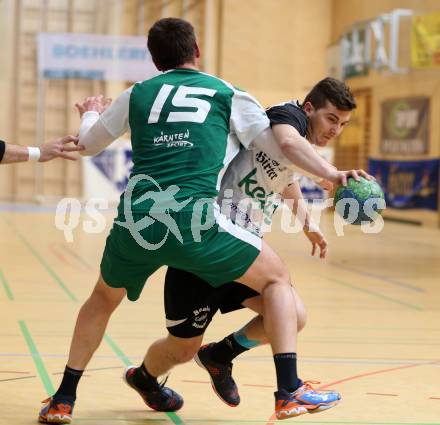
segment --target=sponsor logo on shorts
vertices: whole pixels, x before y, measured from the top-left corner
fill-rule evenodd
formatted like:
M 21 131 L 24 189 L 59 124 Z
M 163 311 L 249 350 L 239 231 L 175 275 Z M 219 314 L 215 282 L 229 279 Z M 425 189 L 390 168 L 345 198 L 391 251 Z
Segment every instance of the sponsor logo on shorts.
M 186 318 L 178 320 L 166 319 L 166 327 L 168 328 L 172 327 L 177 326 L 187 321 L 187 318 Z
M 203 314 L 205 315 L 197 316 L 195 319 L 196 322 L 200 322 L 207 319 L 208 315 L 207 314 Z
M 209 306 L 204 306 L 206 307 L 202 307 L 193 311 L 193 313 L 196 317 L 197 316 L 201 313 L 210 312 L 211 310 Z
M 192 311 L 195 317 L 194 318 L 194 322 L 193 320 L 192 326 L 198 329 L 203 329 L 207 326 L 209 315 L 211 309 L 209 306 L 205 306 Z

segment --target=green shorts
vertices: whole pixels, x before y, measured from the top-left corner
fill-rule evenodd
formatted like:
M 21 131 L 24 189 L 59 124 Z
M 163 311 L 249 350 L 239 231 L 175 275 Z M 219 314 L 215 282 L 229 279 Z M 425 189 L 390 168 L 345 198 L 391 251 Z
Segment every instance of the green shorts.
M 105 282 L 111 287 L 126 288 L 128 300 L 134 301 L 138 299 L 149 276 L 162 266 L 166 265 L 193 273 L 214 287 L 236 280 L 244 274 L 257 257 L 261 249 L 261 238 L 236 225 L 224 216 L 216 212 L 212 214 L 210 226 L 207 230 L 206 225 L 195 225 L 192 212 L 170 213 L 159 218 L 151 214 L 133 213 L 134 222 L 144 221 L 139 227 L 144 229 L 136 232 L 116 223 L 125 221 L 119 214 L 107 239 L 101 263 L 101 273 Z

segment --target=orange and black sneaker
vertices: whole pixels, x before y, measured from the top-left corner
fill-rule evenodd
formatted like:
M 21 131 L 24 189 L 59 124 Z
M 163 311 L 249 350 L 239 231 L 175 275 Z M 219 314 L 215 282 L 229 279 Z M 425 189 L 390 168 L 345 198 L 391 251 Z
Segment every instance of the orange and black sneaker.
M 41 402 L 46 404 L 40 411 L 38 419 L 40 423 L 71 424 L 74 401 L 73 399 L 53 397 L 50 397 L 45 400 Z
M 240 402 L 240 398 L 237 386 L 232 376 L 232 363 L 225 364 L 214 361 L 210 355 L 210 349 L 216 343 L 211 343 L 201 347 L 196 355 L 194 359 L 198 365 L 206 370 L 210 377 L 213 390 L 223 402 L 232 407 L 236 407 Z
M 155 387 L 147 391 L 139 388 L 134 384 L 133 376 L 137 368 L 136 366 L 129 366 L 124 372 L 123 377 L 124 381 L 132 388 L 139 393 L 147 406 L 156 411 L 167 412 L 173 412 L 178 410 L 182 407 L 184 402 L 182 397 L 178 393 L 167 387 L 165 385 L 167 378 Z
M 301 386 L 296 391 L 292 392 L 282 389 L 275 393 L 275 412 L 277 419 L 285 419 L 301 415 L 307 413 L 318 413 L 333 407 L 340 401 L 341 397 L 339 393 L 335 391 L 328 391 L 316 390 L 310 385 L 320 383 L 317 381 L 307 381 L 301 382 Z

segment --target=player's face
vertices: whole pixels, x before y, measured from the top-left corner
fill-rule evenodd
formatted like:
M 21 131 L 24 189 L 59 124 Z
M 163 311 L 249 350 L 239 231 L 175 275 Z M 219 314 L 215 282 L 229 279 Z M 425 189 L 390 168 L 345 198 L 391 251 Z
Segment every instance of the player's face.
M 336 137 L 340 135 L 346 125 L 349 121 L 351 115 L 351 111 L 345 111 L 337 109 L 333 104 L 327 101 L 325 107 L 315 110 L 311 104 L 307 103 L 304 108 L 309 118 L 310 126 L 310 132 L 309 137 L 311 142 L 319 146 L 325 146 Z

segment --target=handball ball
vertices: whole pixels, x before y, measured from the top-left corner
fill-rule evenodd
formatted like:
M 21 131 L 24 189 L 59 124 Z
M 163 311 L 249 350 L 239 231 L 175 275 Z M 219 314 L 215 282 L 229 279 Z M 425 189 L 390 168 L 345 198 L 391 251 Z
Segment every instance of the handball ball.
M 363 223 L 373 223 L 385 208 L 385 203 L 384 194 L 379 184 L 373 180 L 368 180 L 363 177 L 358 181 L 351 177 L 347 180 L 347 186 L 340 185 L 336 190 L 334 198 L 334 206 L 336 211 L 344 220 L 350 224 L 359 225 Z

